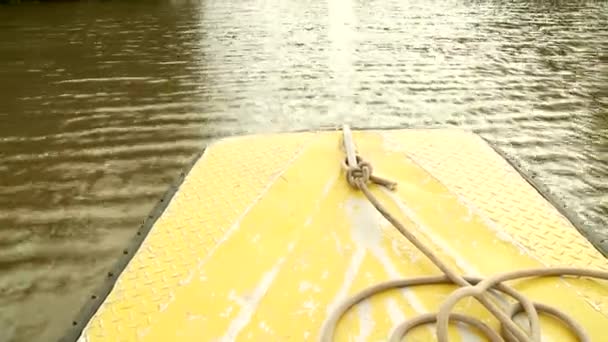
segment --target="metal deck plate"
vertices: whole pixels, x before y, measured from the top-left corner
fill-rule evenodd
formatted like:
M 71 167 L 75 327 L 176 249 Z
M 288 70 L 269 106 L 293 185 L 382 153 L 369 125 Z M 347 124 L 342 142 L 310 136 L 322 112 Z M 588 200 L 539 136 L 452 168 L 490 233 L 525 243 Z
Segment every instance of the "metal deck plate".
M 209 147 L 188 173 L 165 209 L 154 214 L 150 231 L 122 273 L 109 277 L 114 287 L 100 305 L 91 304 L 76 323 L 75 334 L 82 330 L 82 341 L 211 341 L 215 340 L 292 341 L 315 340 L 328 311 L 342 298 L 378 281 L 400 277 L 438 274 L 438 270 L 380 217 L 362 195 L 348 187 L 339 163 L 344 159 L 340 131 L 249 136 L 222 140 Z M 359 153 L 374 165 L 375 173 L 400 183 L 395 193 L 373 189 L 390 210 L 446 260 L 467 275 L 486 275 L 525 267 L 569 265 L 608 270 L 607 261 L 560 212 L 542 197 L 516 170 L 475 134 L 448 130 L 379 130 L 353 132 Z M 383 340 L 399 320 L 426 311 L 434 311 L 452 288 L 443 285 L 403 292 L 393 291 L 377 296 L 348 313 L 338 327 L 338 340 Z M 603 338 L 608 318 L 608 286 L 587 279 L 544 279 L 519 282 L 516 287 L 537 301 L 549 303 L 574 315 L 596 340 Z M 569 335 L 552 320 L 542 319 L 545 336 L 551 340 L 567 341 Z M 493 319 L 477 304 L 466 300 L 459 306 L 495 325 Z M 450 332 L 455 340 L 466 340 L 476 333 L 454 328 Z M 432 338 L 430 329 L 418 329 L 411 335 L 425 341 Z

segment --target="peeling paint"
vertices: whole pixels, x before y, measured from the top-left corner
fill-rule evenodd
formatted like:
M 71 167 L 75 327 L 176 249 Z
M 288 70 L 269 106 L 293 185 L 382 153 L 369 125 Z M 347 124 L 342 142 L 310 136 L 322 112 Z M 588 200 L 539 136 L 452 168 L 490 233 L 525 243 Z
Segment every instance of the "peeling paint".
M 190 271 L 188 274 L 187 278 L 180 280 L 178 283 L 179 286 L 184 286 L 188 284 L 192 281 L 194 275 L 194 271 Z
M 175 296 L 173 292 L 170 292 L 169 295 L 169 299 L 167 302 L 159 304 L 159 312 L 164 312 L 168 307 L 175 299 Z
M 309 299 L 303 303 L 303 310 L 301 310 L 297 313 L 306 313 L 309 317 L 313 317 L 319 307 L 319 304 L 311 299 Z
M 271 332 L 270 326 L 264 321 L 260 322 L 259 326 L 264 332 L 269 333 Z
M 219 314 L 220 317 L 225 318 L 229 317 L 233 310 L 233 308 L 234 307 L 230 306 L 223 311 Z
M 321 292 L 321 288 L 317 285 L 309 282 L 307 281 L 301 281 L 299 285 L 299 290 L 300 292 L 304 292 L 312 290 L 312 291 L 317 293 Z
M 313 217 L 311 216 L 309 216 L 306 220 L 304 224 L 304 227 L 306 227 L 310 226 L 313 220 Z
M 335 231 L 332 231 L 330 235 L 331 235 L 335 242 L 336 247 L 336 251 L 341 255 L 344 255 L 344 252 L 340 239 Z
M 186 316 L 188 321 L 199 320 L 200 320 L 207 318 L 203 315 L 198 315 L 189 313 L 188 312 Z
M 150 326 L 143 328 L 138 328 L 137 331 L 137 335 L 138 339 L 141 339 L 148 335 L 151 330 L 152 327 Z
M 228 299 L 236 303 L 240 306 L 244 306 L 245 305 L 245 301 L 241 297 L 237 295 L 236 291 L 233 288 L 228 294 Z

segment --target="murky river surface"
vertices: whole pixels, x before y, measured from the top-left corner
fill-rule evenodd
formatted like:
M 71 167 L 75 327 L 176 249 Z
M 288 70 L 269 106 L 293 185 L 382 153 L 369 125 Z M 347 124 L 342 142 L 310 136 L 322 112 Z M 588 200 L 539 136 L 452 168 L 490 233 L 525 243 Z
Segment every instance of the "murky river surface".
M 358 127 L 459 127 L 474 130 L 519 160 L 584 220 L 589 234 L 605 234 L 608 212 L 608 2 L 567 1 L 562 4 L 546 1 L 415 1 L 388 0 L 246 1 L 161 2 L 139 1 L 43 3 L 0 6 L 0 341 L 52 341 L 62 334 L 76 312 L 118 256 L 143 219 L 181 169 L 211 139 L 232 134 L 313 128 L 349 122 Z

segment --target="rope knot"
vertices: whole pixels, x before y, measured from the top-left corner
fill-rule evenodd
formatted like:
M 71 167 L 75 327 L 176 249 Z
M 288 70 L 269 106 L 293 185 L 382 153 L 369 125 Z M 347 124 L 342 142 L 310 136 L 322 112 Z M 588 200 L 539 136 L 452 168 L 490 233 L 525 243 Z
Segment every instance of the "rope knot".
M 349 165 L 347 159 L 344 160 L 342 165 L 346 172 L 346 178 L 349 185 L 356 189 L 361 189 L 362 186 L 366 185 L 370 182 L 387 188 L 391 190 L 395 189 L 397 184 L 389 180 L 373 175 L 373 166 L 358 155 L 355 156 L 357 164 L 353 166 Z
M 356 155 L 357 164 L 354 166 L 349 166 L 346 161 L 344 165 L 346 169 L 346 176 L 348 184 L 352 187 L 358 189 L 360 188 L 360 184 L 367 184 L 370 180 L 372 176 L 373 169 L 370 163 L 364 160 L 360 156 Z

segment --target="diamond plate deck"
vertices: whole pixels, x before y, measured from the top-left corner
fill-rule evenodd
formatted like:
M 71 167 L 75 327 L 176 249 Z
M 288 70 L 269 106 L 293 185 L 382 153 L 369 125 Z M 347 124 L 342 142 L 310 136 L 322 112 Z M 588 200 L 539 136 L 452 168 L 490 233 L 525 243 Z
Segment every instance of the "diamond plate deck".
M 86 309 L 70 336 L 79 336 L 82 341 L 210 341 L 219 340 L 286 341 L 315 340 L 329 309 L 340 299 L 378 281 L 407 276 L 437 274 L 437 270 L 374 211 L 362 196 L 348 187 L 341 171 L 341 133 L 332 131 L 249 136 L 222 140 L 210 146 L 190 170 L 164 210 L 152 216 L 153 226 L 120 276 L 110 276 L 113 287 L 101 305 Z M 570 265 L 608 270 L 608 262 L 576 229 L 482 139 L 471 133 L 447 130 L 380 130 L 353 132 L 361 156 L 373 163 L 377 173 L 400 182 L 395 194 L 374 190 L 391 211 L 453 266 L 470 275 L 486 275 L 524 267 Z M 337 340 L 383 340 L 400 318 L 435 309 L 451 289 L 447 285 L 402 292 L 393 291 L 377 296 L 348 313 L 338 327 Z M 534 299 L 566 309 L 579 319 L 595 340 L 603 337 L 604 326 L 608 323 L 608 286 L 585 279 L 545 279 L 520 282 L 514 286 Z M 570 338 L 554 321 L 542 319 L 546 339 L 564 341 Z M 492 325 L 496 323 L 475 303 L 465 302 L 459 308 L 476 314 Z M 451 328 L 452 340 L 465 340 L 473 333 Z M 412 336 L 424 340 L 432 339 L 431 330 L 419 329 Z

